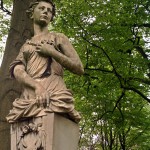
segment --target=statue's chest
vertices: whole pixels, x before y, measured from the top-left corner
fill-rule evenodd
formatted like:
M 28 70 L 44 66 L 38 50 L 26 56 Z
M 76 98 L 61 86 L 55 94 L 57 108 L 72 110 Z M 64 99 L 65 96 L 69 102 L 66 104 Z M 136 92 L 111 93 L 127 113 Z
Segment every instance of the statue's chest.
M 55 47 L 57 47 L 55 36 L 51 35 L 46 35 L 48 36 L 40 36 L 34 37 L 30 40 L 27 40 L 24 46 L 24 54 L 26 57 L 27 58 L 38 56 L 39 56 L 39 53 L 37 51 L 38 46 L 44 43 L 52 45 Z

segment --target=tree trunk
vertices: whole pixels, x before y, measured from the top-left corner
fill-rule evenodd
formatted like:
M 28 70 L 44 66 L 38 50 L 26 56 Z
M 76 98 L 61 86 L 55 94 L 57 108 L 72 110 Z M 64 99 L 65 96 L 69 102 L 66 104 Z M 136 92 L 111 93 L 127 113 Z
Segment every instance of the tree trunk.
M 0 72 L 0 149 L 3 150 L 10 150 L 10 127 L 5 118 L 9 111 L 12 107 L 12 103 L 16 97 L 18 97 L 20 93 L 20 85 L 14 80 L 10 78 L 9 70 L 9 66 L 12 61 L 14 60 L 18 53 L 21 47 L 26 40 L 26 39 L 30 38 L 33 32 L 32 24 L 30 19 L 26 16 L 26 10 L 28 9 L 29 3 L 34 0 L 14 0 L 13 3 L 13 11 L 12 16 L 11 25 L 7 41 L 3 60 Z

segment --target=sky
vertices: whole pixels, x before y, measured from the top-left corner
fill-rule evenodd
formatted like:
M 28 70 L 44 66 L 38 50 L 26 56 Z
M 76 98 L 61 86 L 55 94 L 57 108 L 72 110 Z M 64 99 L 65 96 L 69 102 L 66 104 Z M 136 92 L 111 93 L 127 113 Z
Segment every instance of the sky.
M 1 40 L 0 43 L 0 67 L 2 62 L 5 46 L 6 46 L 6 42 L 8 35 L 4 35 Z
M 3 53 L 0 53 L 0 66 L 1 66 L 3 55 Z

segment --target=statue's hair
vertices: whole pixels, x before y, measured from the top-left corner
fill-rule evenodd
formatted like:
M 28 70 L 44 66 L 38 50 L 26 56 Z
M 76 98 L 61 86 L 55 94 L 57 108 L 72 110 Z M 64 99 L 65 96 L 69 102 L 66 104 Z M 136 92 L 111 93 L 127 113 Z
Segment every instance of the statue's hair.
M 44 2 L 50 3 L 52 6 L 52 16 L 51 21 L 52 21 L 55 15 L 55 10 L 56 12 L 55 8 L 55 4 L 51 1 L 53 0 L 35 0 L 35 1 L 30 3 L 29 8 L 26 12 L 29 18 L 31 18 L 34 10 L 35 8 L 39 3 L 39 2 L 43 1 Z

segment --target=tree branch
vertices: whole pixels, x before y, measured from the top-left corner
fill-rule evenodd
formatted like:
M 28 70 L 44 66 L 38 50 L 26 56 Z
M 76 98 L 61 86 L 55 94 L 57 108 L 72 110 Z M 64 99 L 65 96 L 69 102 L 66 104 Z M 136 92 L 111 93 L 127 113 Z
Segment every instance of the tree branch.
M 142 79 L 134 77 L 129 77 L 129 81 L 133 80 L 144 83 L 148 85 L 150 85 L 150 80 L 146 79 Z
M 119 103 L 124 96 L 125 94 L 125 90 L 123 88 L 123 90 L 115 105 L 114 109 L 112 110 L 112 114 L 118 106 Z
M 150 24 L 149 23 L 145 23 L 143 24 L 134 24 L 134 27 L 145 27 L 150 28 Z
M 137 46 L 134 46 L 139 53 L 144 57 L 142 58 L 148 59 L 148 55 L 146 54 L 145 53 L 142 47 L 135 45 Z
M 0 3 L 0 9 L 4 12 L 5 12 L 9 15 L 11 15 L 11 13 L 8 9 L 7 10 L 4 6 L 3 0 L 1 0 Z
M 133 91 L 139 95 L 143 98 L 150 103 L 150 99 L 141 92 L 138 90 L 132 87 L 123 87 L 124 89 Z
M 83 68 L 86 70 L 99 71 L 109 73 L 113 73 L 113 71 L 100 68 L 92 68 L 87 67 Z

